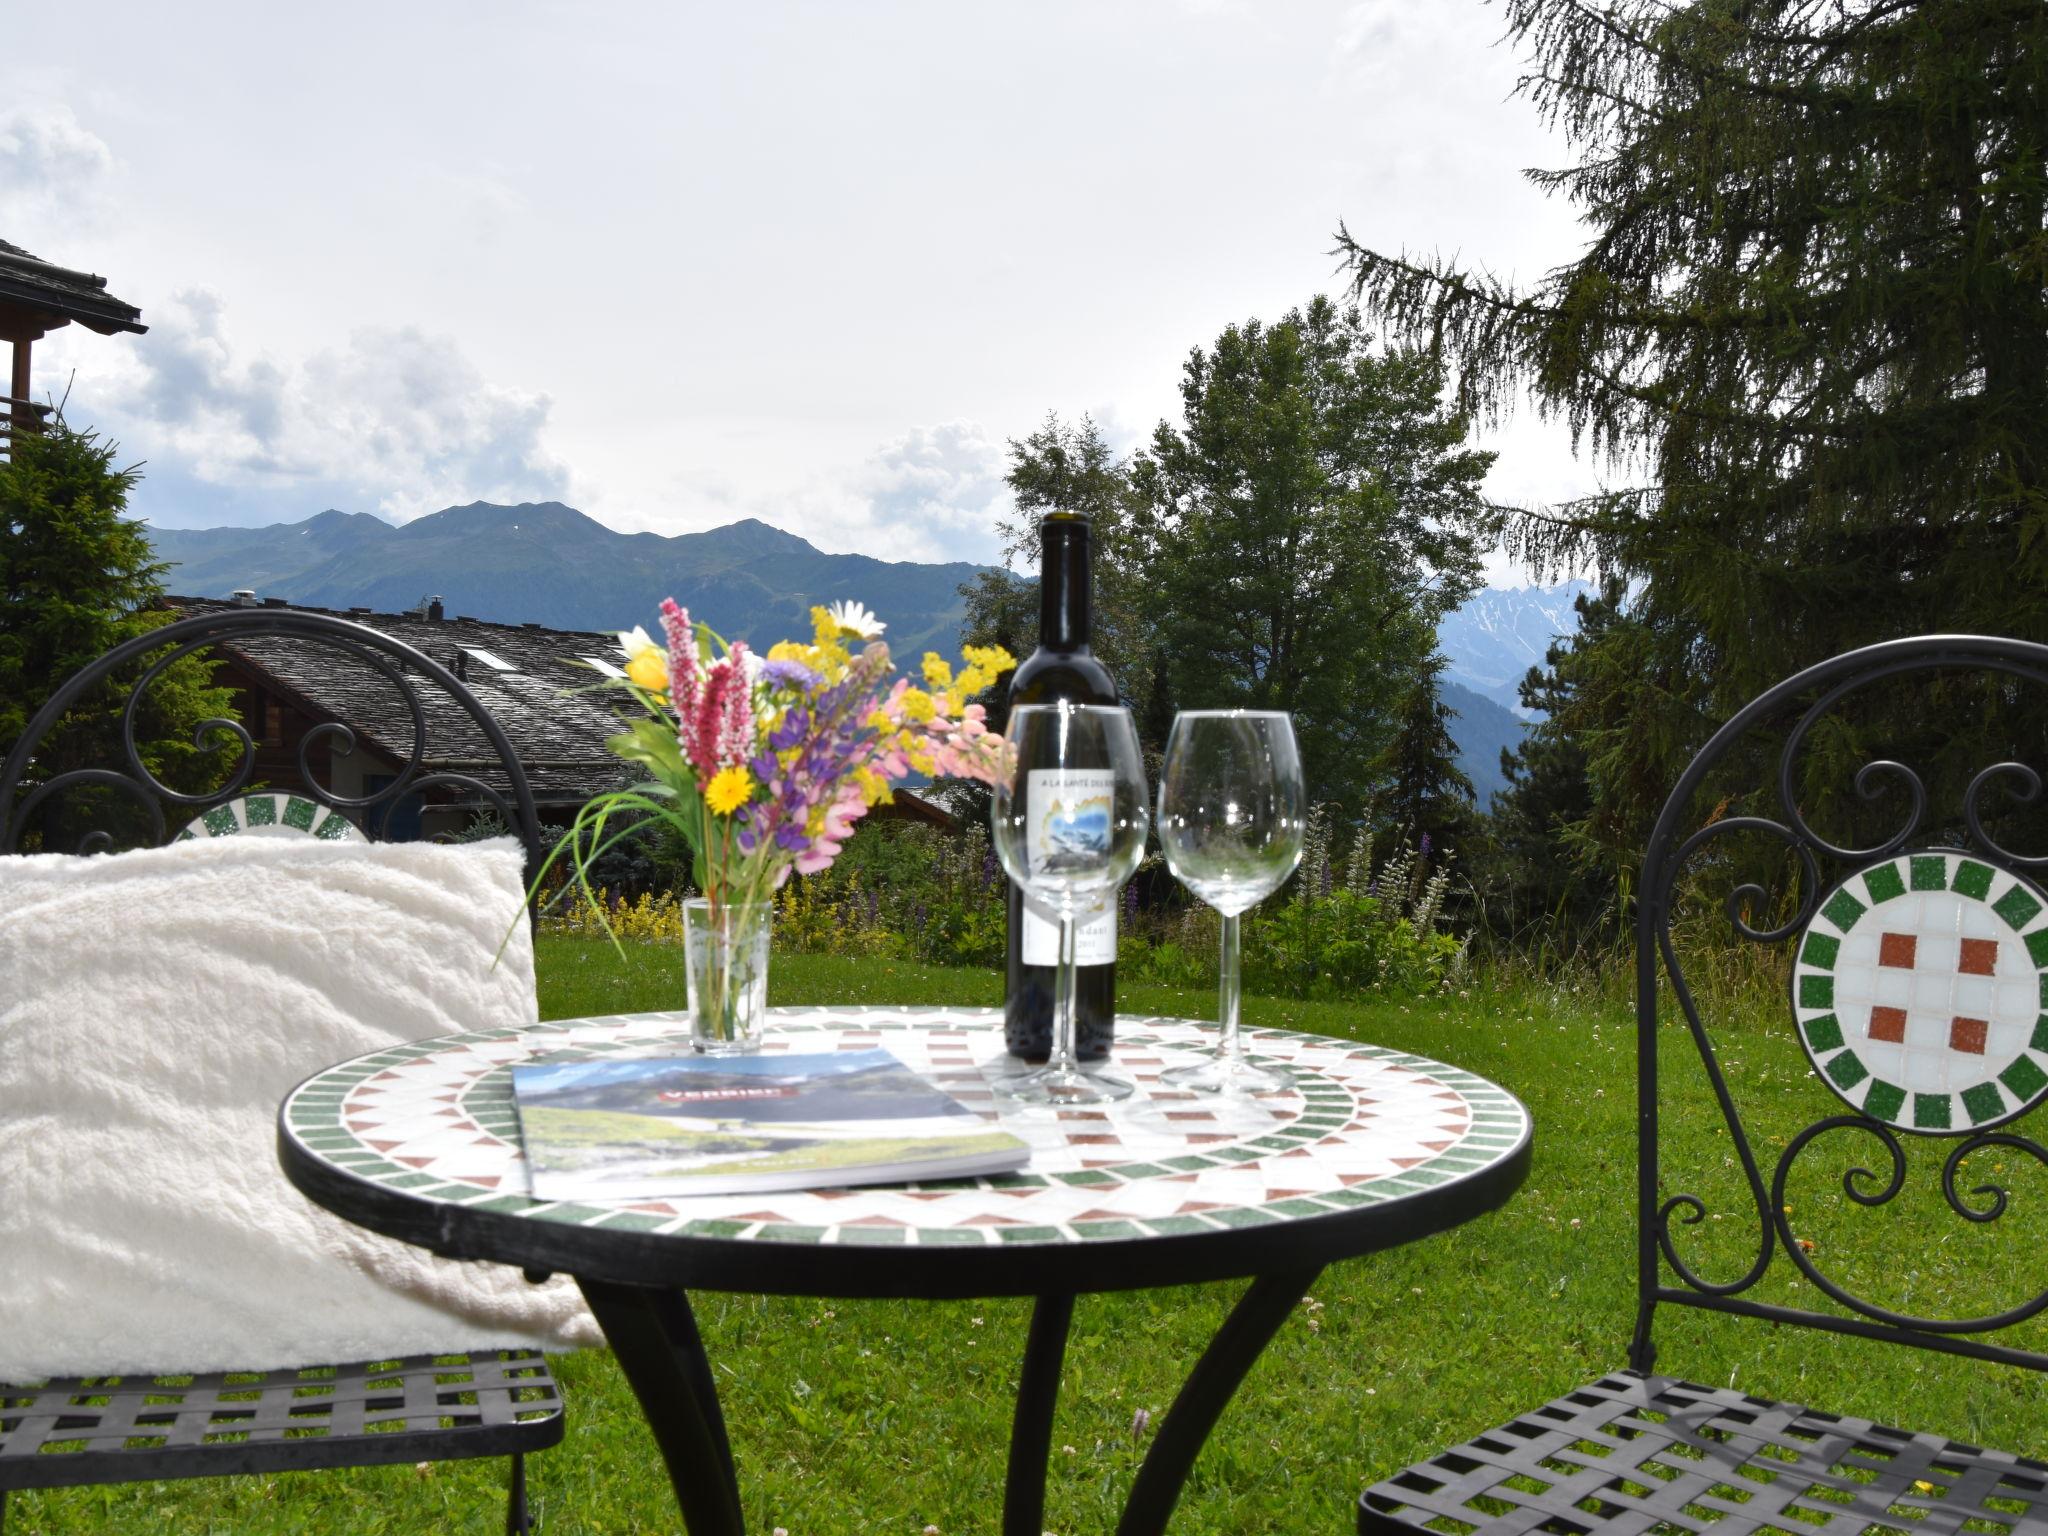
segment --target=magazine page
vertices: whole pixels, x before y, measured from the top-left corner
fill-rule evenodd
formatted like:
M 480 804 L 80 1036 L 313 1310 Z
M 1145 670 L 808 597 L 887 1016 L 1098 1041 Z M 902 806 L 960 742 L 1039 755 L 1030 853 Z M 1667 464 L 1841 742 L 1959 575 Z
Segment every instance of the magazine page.
M 551 1200 L 636 1199 L 961 1177 L 1011 1170 L 1028 1160 L 1028 1144 L 976 1114 L 881 1050 L 819 1054 L 613 1059 L 524 1065 L 513 1068 L 514 1091 L 536 1198 Z

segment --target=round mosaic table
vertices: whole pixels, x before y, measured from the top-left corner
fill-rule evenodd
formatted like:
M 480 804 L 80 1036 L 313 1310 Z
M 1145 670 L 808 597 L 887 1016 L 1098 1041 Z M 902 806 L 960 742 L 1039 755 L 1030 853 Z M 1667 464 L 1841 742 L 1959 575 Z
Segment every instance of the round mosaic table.
M 289 1179 L 311 1199 L 357 1224 L 449 1256 L 574 1274 L 648 1415 L 693 1536 L 743 1532 L 737 1483 L 712 1376 L 686 1297 L 689 1288 L 832 1297 L 1035 1296 L 1013 1428 L 1003 1531 L 1038 1536 L 1059 1371 L 1075 1294 L 1247 1277 L 1253 1282 L 1194 1368 L 1139 1470 L 1118 1532 L 1161 1531 L 1203 1441 L 1248 1369 L 1325 1265 L 1450 1228 L 1503 1204 L 1526 1175 L 1532 1138 L 1528 1113 L 1510 1093 L 1467 1071 L 1400 1051 L 1290 1031 L 1248 1030 L 1248 1049 L 1291 1079 L 1287 1092 L 1239 1102 L 1166 1089 L 1159 1077 L 1213 1041 L 1213 1031 L 1181 1020 L 1121 1016 L 1114 1062 L 1141 1090 L 1124 1103 L 1057 1112 L 998 1106 L 989 1079 L 1011 1068 L 996 1010 L 840 1007 L 772 1010 L 767 1052 L 885 1049 L 1032 1144 L 1031 1164 L 1017 1173 L 928 1184 L 586 1204 L 531 1199 L 510 1091 L 510 1065 L 531 1060 L 689 1054 L 686 1020 L 674 1013 L 560 1021 L 399 1045 L 326 1070 L 297 1087 L 280 1109 L 279 1156 Z

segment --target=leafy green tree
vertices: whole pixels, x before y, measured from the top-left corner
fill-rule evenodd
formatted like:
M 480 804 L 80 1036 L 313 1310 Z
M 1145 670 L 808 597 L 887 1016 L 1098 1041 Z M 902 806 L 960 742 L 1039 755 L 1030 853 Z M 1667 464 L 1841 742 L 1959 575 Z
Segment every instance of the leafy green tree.
M 1018 568 L 1035 569 L 1040 561 L 1038 521 L 1048 511 L 1079 511 L 1089 516 L 1093 551 L 1091 648 L 1111 673 L 1141 724 L 1163 712 L 1170 722 L 1171 702 L 1153 700 L 1156 680 L 1163 675 L 1157 656 L 1156 625 L 1142 561 L 1141 508 L 1135 504 L 1129 463 L 1118 459 L 1092 418 L 1085 415 L 1072 426 L 1050 413 L 1036 432 L 1010 443 L 1011 463 L 1006 479 L 1014 495 L 1015 513 L 999 524 L 1006 559 Z M 1036 645 L 1039 616 L 1036 580 L 987 571 L 961 591 L 968 604 L 966 637 L 974 643 L 1002 643 L 1021 659 Z
M 1444 377 L 1434 360 L 1417 351 L 1376 352 L 1357 312 L 1319 297 L 1270 326 L 1256 320 L 1227 328 L 1212 347 L 1193 351 L 1182 372 L 1182 424 L 1162 423 L 1131 467 L 1133 537 L 1168 688 L 1177 707 L 1264 707 L 1293 711 L 1313 798 L 1358 806 L 1366 800 L 1434 645 L 1436 621 L 1478 586 L 1477 542 L 1492 515 L 1478 488 L 1493 455 L 1465 447 L 1469 420 L 1440 402 Z
M 1454 365 L 1463 402 L 1485 414 L 1528 390 L 1621 475 L 1647 469 L 1640 482 L 1509 520 L 1510 546 L 1540 565 L 1589 564 L 1632 583 L 1631 617 L 1575 648 L 1572 719 L 1600 810 L 1575 824 L 1616 871 L 1632 864 L 1662 795 L 1713 723 L 1795 668 L 1860 644 L 1913 632 L 1975 630 L 2048 639 L 2048 5 L 2030 0 L 1504 0 L 1508 35 L 1535 55 L 1522 88 L 1576 149 L 1578 163 L 1532 177 L 1579 207 L 1590 238 L 1579 257 L 1524 288 L 1447 260 L 1376 253 L 1339 232 L 1365 312 Z M 1840 768 L 1856 758 L 1853 738 L 1806 774 L 1813 807 L 1848 824 L 1864 813 Z M 1920 765 L 1949 800 L 1970 770 L 1959 749 L 1930 734 Z M 1850 722 L 1849 738 L 1904 723 L 1869 714 Z M 2014 734 L 2037 741 L 2048 722 L 2038 709 Z
M 41 434 L 17 436 L 0 468 L 0 755 L 11 749 L 31 719 L 63 680 L 116 645 L 168 623 L 175 615 L 151 607 L 163 596 L 162 575 L 141 524 L 123 515 L 136 474 L 113 466 L 114 448 L 57 420 Z M 195 792 L 217 784 L 230 742 L 223 732 L 195 743 L 201 721 L 233 717 L 231 690 L 212 685 L 213 663 L 187 657 L 166 670 L 148 690 L 138 714 L 138 750 L 145 767 L 176 789 Z M 43 740 L 30 772 L 38 782 L 83 766 L 118 767 L 124 760 L 120 720 L 127 696 L 147 664 L 146 658 L 78 700 Z M 68 796 L 47 830 L 51 847 L 69 848 L 93 811 L 87 795 Z

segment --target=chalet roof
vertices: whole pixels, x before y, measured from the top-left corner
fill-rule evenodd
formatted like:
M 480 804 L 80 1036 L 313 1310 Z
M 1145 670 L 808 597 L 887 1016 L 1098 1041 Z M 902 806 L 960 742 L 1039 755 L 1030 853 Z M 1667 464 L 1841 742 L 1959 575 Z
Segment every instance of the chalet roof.
M 106 293 L 106 278 L 46 262 L 17 246 L 0 239 L 0 303 L 55 318 L 60 323 L 74 320 L 103 335 L 122 331 L 142 333 L 148 328 L 139 322 L 140 309 Z
M 469 618 L 430 619 L 420 614 L 299 608 L 352 621 L 412 646 L 457 675 L 504 730 L 525 766 L 537 801 L 545 805 L 575 804 L 630 779 L 633 771 L 605 749 L 605 739 L 621 730 L 615 701 L 603 693 L 574 693 L 601 680 L 582 660 L 618 661 L 616 635 L 484 622 Z M 267 635 L 222 646 L 311 714 L 348 725 L 382 756 L 401 762 L 411 754 L 414 734 L 410 709 L 401 693 L 381 676 L 324 644 Z M 495 774 L 479 770 L 492 753 L 482 733 L 441 689 L 428 685 L 417 689 L 428 727 L 425 759 L 497 783 Z M 233 602 L 170 596 L 165 603 L 190 615 L 232 609 Z
M 455 673 L 501 726 L 521 759 L 538 805 L 577 806 L 597 792 L 634 781 L 637 772 L 605 749 L 605 740 L 621 730 L 620 710 L 631 705 L 606 691 L 587 691 L 601 679 L 584 661 L 619 662 L 616 633 L 555 630 L 538 624 L 498 624 L 461 616 L 434 620 L 421 613 L 295 608 L 353 621 L 413 647 Z M 327 645 L 267 635 L 222 647 L 311 715 L 349 725 L 366 746 L 397 763 L 411 755 L 414 734 L 410 707 L 391 683 Z M 423 770 L 439 764 L 502 788 L 503 778 L 483 766 L 491 751 L 482 733 L 443 691 L 431 685 L 417 689 L 428 728 Z M 896 814 L 950 828 L 953 819 L 930 801 L 898 789 Z M 234 609 L 232 601 L 172 596 L 165 604 L 189 615 Z

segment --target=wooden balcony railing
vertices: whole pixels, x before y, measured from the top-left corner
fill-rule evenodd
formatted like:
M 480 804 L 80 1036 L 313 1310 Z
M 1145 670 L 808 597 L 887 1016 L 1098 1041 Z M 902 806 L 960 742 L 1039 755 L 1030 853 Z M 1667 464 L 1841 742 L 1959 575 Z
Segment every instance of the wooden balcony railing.
M 10 443 L 17 432 L 38 432 L 52 408 L 27 399 L 9 396 L 0 396 L 0 461 L 8 458 Z

